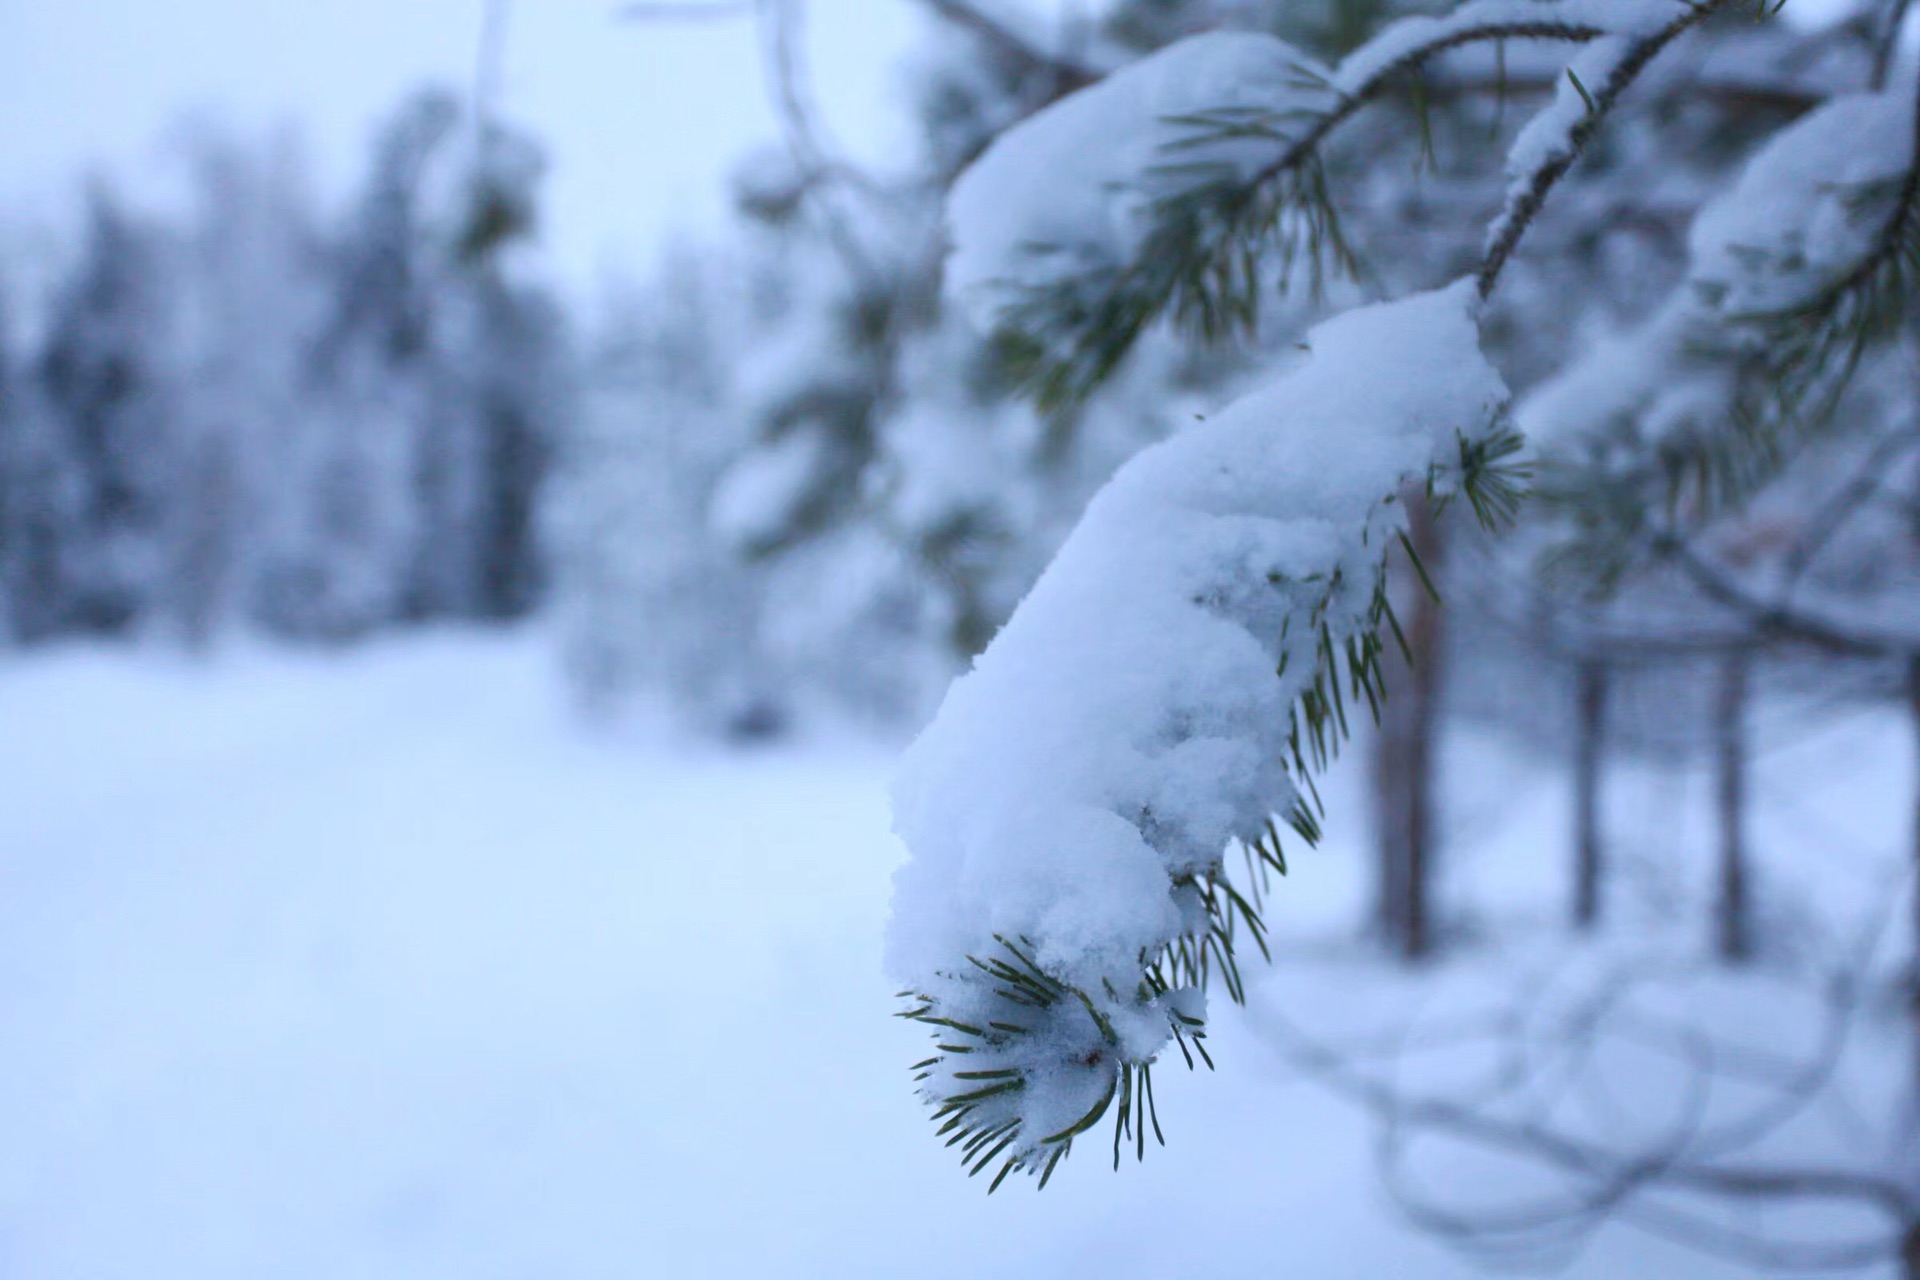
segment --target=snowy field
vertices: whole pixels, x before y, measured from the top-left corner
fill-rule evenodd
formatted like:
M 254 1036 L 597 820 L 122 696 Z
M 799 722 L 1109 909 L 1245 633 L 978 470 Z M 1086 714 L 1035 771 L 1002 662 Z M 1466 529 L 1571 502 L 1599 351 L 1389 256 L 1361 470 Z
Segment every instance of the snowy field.
M 932 1139 L 905 1072 L 925 1041 L 898 1019 L 878 958 L 892 871 L 903 855 L 887 830 L 887 752 L 841 744 L 740 753 L 592 736 L 569 721 L 541 639 L 447 636 L 384 645 L 340 659 L 245 651 L 208 665 L 77 649 L 0 666 L 0 1276 L 7 1280 L 576 1277 L 1457 1277 L 1473 1268 L 1400 1222 L 1377 1182 L 1366 1119 L 1282 1064 L 1259 1010 L 1357 1004 L 1393 984 L 1349 942 L 1364 890 L 1351 797 L 1336 793 L 1330 847 L 1301 855 L 1273 913 L 1282 955 L 1247 1016 L 1221 1013 L 1212 1042 L 1217 1075 L 1157 1074 L 1169 1146 L 1112 1174 L 1101 1141 L 1077 1152 L 1042 1196 L 1017 1178 L 990 1199 Z M 1760 830 L 1768 903 L 1869 891 L 1899 843 L 1910 761 L 1897 724 L 1801 733 L 1766 759 Z M 1559 911 L 1565 802 L 1554 774 L 1479 745 L 1458 772 L 1456 916 L 1486 929 Z M 1579 1277 L 1742 1275 L 1641 1235 L 1610 1229 L 1574 1265 Z M 1622 835 L 1642 867 L 1620 893 L 1670 902 L 1687 887 L 1646 888 L 1683 834 L 1639 805 Z M 1666 776 L 1658 786 L 1703 812 L 1698 781 Z

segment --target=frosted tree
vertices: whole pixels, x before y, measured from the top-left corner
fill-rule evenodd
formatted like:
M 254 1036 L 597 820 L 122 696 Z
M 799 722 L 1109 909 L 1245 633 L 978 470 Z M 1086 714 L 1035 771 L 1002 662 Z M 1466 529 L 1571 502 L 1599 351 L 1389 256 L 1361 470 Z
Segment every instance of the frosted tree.
M 1245 944 L 1264 948 L 1261 894 L 1286 866 L 1282 831 L 1310 842 L 1319 829 L 1313 777 L 1331 763 L 1351 722 L 1383 697 L 1381 657 L 1402 632 L 1386 587 L 1386 560 L 1409 553 L 1406 489 L 1500 525 L 1514 514 L 1527 477 L 1506 379 L 1482 351 L 1504 314 L 1502 291 L 1580 160 L 1605 154 L 1638 88 L 1653 91 L 1691 43 L 1757 18 L 1750 6 L 1658 0 L 1474 0 L 1446 14 L 1396 21 L 1333 65 L 1264 34 L 1200 33 L 1121 69 L 1001 135 L 954 188 L 949 290 L 1021 348 L 1026 386 L 1045 402 L 1072 402 L 1107 382 L 1145 335 L 1166 324 L 1222 343 L 1252 330 L 1273 287 L 1331 280 L 1367 254 L 1346 232 L 1328 158 L 1340 137 L 1409 81 L 1507 47 L 1572 46 L 1550 99 L 1510 135 L 1479 258 L 1459 279 L 1348 309 L 1313 328 L 1268 384 L 1128 463 L 1095 499 L 1062 550 L 908 755 L 895 791 L 895 822 L 912 855 L 897 879 L 888 961 L 936 1050 L 914 1070 L 942 1133 L 975 1173 L 1051 1175 L 1076 1141 L 1107 1119 L 1115 1154 L 1157 1132 L 1151 1070 L 1165 1052 L 1203 1056 L 1209 987 L 1241 999 Z M 1657 419 L 1660 440 L 1691 439 L 1696 476 L 1725 477 L 1779 436 L 1827 419 L 1828 398 L 1879 357 L 1909 362 L 1914 231 L 1920 220 L 1911 69 L 1899 66 L 1887 91 L 1864 79 L 1768 141 L 1692 223 L 1684 277 L 1652 322 L 1687 325 L 1634 379 L 1677 398 Z M 1671 1155 L 1623 1165 L 1597 1204 L 1658 1178 L 1729 1197 L 1852 1196 L 1895 1220 L 1892 1250 L 1920 1217 L 1902 1171 L 1772 1178 L 1765 1169 Z M 1824 614 L 1753 593 L 1707 567 L 1701 582 L 1776 627 L 1836 631 Z M 1781 69 L 1765 47 L 1724 64 L 1751 83 L 1682 76 L 1675 94 L 1778 90 Z M 1622 484 L 1653 517 L 1651 546 L 1684 552 L 1651 488 Z M 1621 450 L 1614 473 L 1668 479 L 1657 448 Z M 1891 49 L 1900 6 L 1874 28 Z M 1706 378 L 1673 376 L 1695 359 L 1713 366 Z
M 771 732 L 783 722 L 774 673 L 763 639 L 764 574 L 711 529 L 709 513 L 720 476 L 749 444 L 750 424 L 740 410 L 726 343 L 746 328 L 747 310 L 732 261 L 683 246 L 670 253 L 653 280 L 610 286 L 582 365 L 581 406 L 559 452 L 551 497 L 543 512 L 547 542 L 555 551 L 556 609 L 563 630 L 567 670 L 584 708 L 597 717 L 613 716 L 654 697 L 680 720 L 707 731 L 744 737 Z
M 340 638 L 394 622 L 449 617 L 491 619 L 519 616 L 531 608 L 541 586 L 533 510 L 558 422 L 566 411 L 564 345 L 556 311 L 511 256 L 531 227 L 542 160 L 530 141 L 494 125 L 464 129 L 457 100 L 441 92 L 416 94 L 395 116 L 379 140 L 369 178 L 346 228 L 326 240 L 325 295 L 299 372 L 299 422 L 289 430 L 292 472 L 301 477 L 279 521 L 280 540 L 261 571 L 253 609 L 270 628 L 298 635 Z
M 9 637 L 32 643 L 78 634 L 155 635 L 196 646 L 241 625 L 299 638 L 337 640 L 424 619 L 508 620 L 532 611 L 545 586 L 535 515 L 555 438 L 570 408 L 572 379 L 565 331 L 526 254 L 543 162 L 530 140 L 501 124 L 467 127 L 455 99 L 428 92 L 411 99 L 380 139 L 365 189 L 341 227 L 323 226 L 303 181 L 297 148 L 285 135 L 264 148 L 191 124 L 184 157 L 194 204 L 186 218 L 136 215 L 96 184 L 72 266 L 58 276 L 19 367 L 0 444 L 0 569 Z
M 309 480 L 300 446 L 305 419 L 303 352 L 318 324 L 323 297 L 322 245 L 297 141 L 284 133 L 259 149 L 204 127 L 191 136 L 188 166 L 199 199 L 179 250 L 185 338 L 180 356 L 186 389 L 180 408 L 180 468 L 169 482 L 171 514 L 157 606 L 183 641 L 197 645 L 247 621 L 263 579 L 292 536 L 289 519 L 301 509 L 299 489 Z
M 1163 435 L 1197 402 L 1193 389 L 1232 370 L 1232 360 L 1202 360 L 1163 335 L 1109 387 L 1069 411 L 1042 410 L 1013 396 L 1012 351 L 969 326 L 939 294 L 939 228 L 944 190 L 997 131 L 1096 77 L 1063 34 L 1006 6 L 927 3 L 937 21 L 911 57 L 920 147 L 899 167 L 863 172 L 832 152 L 811 112 L 789 4 L 760 6 L 788 143 L 750 158 L 734 183 L 748 304 L 733 363 L 731 410 L 748 426 L 713 486 L 705 524 L 765 585 L 761 649 L 787 687 L 825 693 L 834 703 L 897 723 L 925 716 L 932 692 L 1002 624 L 1090 494 L 1126 456 Z
M 140 621 L 158 579 L 168 512 L 166 489 L 177 462 L 177 392 L 171 319 L 177 300 L 161 236 L 125 209 L 104 183 L 89 189 L 85 239 L 78 264 L 57 292 L 34 372 L 43 435 L 26 465 L 39 473 L 30 501 L 37 509 L 21 517 L 58 546 L 28 553 L 37 556 L 48 588 L 38 609 L 23 600 L 29 616 L 20 629 L 29 634 L 124 634 Z
M 52 442 L 29 397 L 30 389 L 13 344 L 11 295 L 0 295 L 0 635 L 17 642 L 42 638 L 61 627 L 58 540 L 67 518 L 61 499 L 64 490 L 55 469 Z

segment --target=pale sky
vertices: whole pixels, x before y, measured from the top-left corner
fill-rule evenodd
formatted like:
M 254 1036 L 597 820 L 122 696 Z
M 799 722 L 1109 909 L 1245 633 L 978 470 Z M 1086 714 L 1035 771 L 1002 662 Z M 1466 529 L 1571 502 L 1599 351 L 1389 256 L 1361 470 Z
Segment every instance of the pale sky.
M 358 177 L 373 127 L 410 87 L 434 79 L 466 92 L 474 76 L 484 0 L 0 0 L 0 213 L 13 225 L 56 222 L 89 164 L 124 180 L 133 193 L 162 190 L 169 132 L 188 110 L 209 113 L 244 132 L 263 134 L 278 121 L 296 121 L 305 132 L 323 191 L 336 196 Z M 777 135 L 760 76 L 756 38 L 745 20 L 638 26 L 614 21 L 617 0 L 515 0 L 510 23 L 503 110 L 541 135 L 551 153 L 546 239 L 556 270 L 567 283 L 587 289 L 603 262 L 645 266 L 651 247 L 673 230 L 697 230 L 722 208 L 722 180 L 740 153 Z M 874 156 L 905 137 L 895 57 L 921 22 L 913 0 L 811 0 L 811 53 L 821 111 L 849 151 Z

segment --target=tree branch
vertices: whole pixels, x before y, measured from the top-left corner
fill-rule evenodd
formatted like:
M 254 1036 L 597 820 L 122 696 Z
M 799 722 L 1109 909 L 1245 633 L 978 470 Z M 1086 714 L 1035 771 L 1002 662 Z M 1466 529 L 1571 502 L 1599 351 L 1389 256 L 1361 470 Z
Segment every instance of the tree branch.
M 1622 95 L 1654 58 L 1682 35 L 1728 5 L 1733 0 L 1703 0 L 1688 5 L 1675 20 L 1632 43 L 1592 99 L 1587 114 L 1569 131 L 1566 148 L 1557 151 L 1533 172 L 1525 189 L 1508 204 L 1496 221 L 1478 278 L 1478 289 L 1482 299 L 1491 295 L 1505 266 L 1554 187 L 1586 149 Z
M 1761 1149 L 1770 1137 L 1831 1093 L 1842 1051 L 1859 1017 L 1864 976 L 1893 913 L 1877 906 L 1845 953 L 1824 996 L 1826 1029 L 1803 1063 L 1774 1063 L 1766 1052 L 1751 1065 L 1742 1046 L 1723 1046 L 1692 1025 L 1657 1015 L 1636 1016 L 1623 1004 L 1634 985 L 1667 976 L 1666 966 L 1620 974 L 1545 1026 L 1554 1052 L 1540 1057 L 1529 1047 L 1538 1010 L 1524 1013 L 1519 1001 L 1490 1028 L 1509 1040 L 1494 1090 L 1454 1097 L 1412 1097 L 1390 1082 L 1395 1068 L 1380 1074 L 1355 1067 L 1350 1053 L 1309 1036 L 1267 1004 L 1256 1024 L 1290 1063 L 1313 1074 L 1378 1117 L 1383 1125 L 1381 1155 L 1398 1202 L 1421 1225 L 1463 1248 L 1511 1262 L 1548 1262 L 1570 1253 L 1590 1231 L 1611 1218 L 1740 1261 L 1786 1269 L 1817 1269 L 1870 1263 L 1898 1255 L 1903 1237 L 1920 1221 L 1920 1198 L 1896 1178 L 1819 1164 L 1741 1163 L 1738 1154 Z M 1500 1114 L 1539 1094 L 1550 1064 L 1571 1053 L 1564 1077 L 1569 1080 L 1600 1050 L 1605 1035 L 1678 1051 L 1690 1070 L 1688 1097 L 1677 1119 L 1638 1151 L 1618 1147 L 1609 1137 L 1577 1136 L 1549 1119 L 1557 1104 L 1550 1094 L 1518 1115 Z M 1572 1179 L 1572 1186 L 1505 1208 L 1448 1209 L 1415 1184 L 1404 1164 L 1410 1148 L 1423 1133 L 1433 1133 L 1558 1170 Z M 1887 1219 L 1890 1230 L 1825 1241 L 1780 1240 L 1656 1198 L 1664 1192 L 1728 1203 L 1810 1201 L 1857 1205 Z M 1753 1111 L 1717 1128 L 1705 1125 L 1707 1090 L 1721 1076 L 1767 1092 Z
M 1783 592 L 1790 593 L 1823 550 L 1863 505 L 1881 489 L 1885 473 L 1903 453 L 1920 443 L 1920 427 L 1909 426 L 1906 430 L 1888 433 L 1866 455 L 1850 480 L 1819 509 L 1807 523 L 1806 531 L 1786 556 L 1782 571 Z
M 1100 72 L 1057 54 L 1047 52 L 966 0 L 922 0 L 938 17 L 975 35 L 1001 55 L 1051 74 L 1056 82 L 1054 96 L 1060 96 L 1091 84 L 1100 78 Z
M 1871 278 L 1875 272 L 1902 252 L 1902 247 L 1920 216 L 1920 77 L 1916 77 L 1912 123 L 1913 127 L 1909 165 L 1896 194 L 1895 202 L 1871 250 L 1846 273 L 1808 300 L 1792 309 L 1795 314 L 1817 312 L 1832 306 Z
M 1920 653 L 1920 637 L 1856 627 L 1823 616 L 1785 601 L 1770 601 L 1699 553 L 1682 533 L 1672 528 L 1650 532 L 1653 553 L 1676 564 L 1707 597 L 1745 617 L 1757 636 L 1801 643 L 1842 656 L 1866 658 L 1912 657 Z

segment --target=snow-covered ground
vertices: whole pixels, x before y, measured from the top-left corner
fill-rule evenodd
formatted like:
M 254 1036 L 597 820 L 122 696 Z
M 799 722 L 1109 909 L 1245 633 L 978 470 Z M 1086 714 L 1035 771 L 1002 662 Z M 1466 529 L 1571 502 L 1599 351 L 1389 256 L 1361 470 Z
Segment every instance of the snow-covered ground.
M 10 1280 L 260 1280 L 265 1277 L 861 1277 L 1468 1276 L 1472 1268 L 1398 1220 L 1377 1185 L 1365 1119 L 1284 1065 L 1256 1019 L 1262 1006 L 1352 1004 L 1395 984 L 1345 943 L 1364 891 L 1350 802 L 1337 793 L 1330 847 L 1301 855 L 1273 913 L 1283 950 L 1249 1017 L 1221 1014 L 1212 1040 L 1217 1074 L 1157 1073 L 1169 1146 L 1113 1174 L 1097 1141 L 1070 1161 L 1043 1195 L 1018 1178 L 990 1199 L 932 1139 L 903 1069 L 923 1054 L 921 1033 L 899 1020 L 878 959 L 892 871 L 903 855 L 887 829 L 887 753 L 840 745 L 730 755 L 708 748 L 596 738 L 569 721 L 541 638 L 438 635 L 331 658 L 242 651 L 208 665 L 78 649 L 0 666 L 0 1276 Z M 1771 904 L 1871 885 L 1899 844 L 1909 765 L 1897 726 L 1875 722 L 1805 738 L 1773 759 L 1760 843 Z M 1563 800 L 1550 767 L 1480 745 L 1461 769 L 1455 913 L 1488 929 L 1558 906 Z M 1742 1273 L 1627 1231 L 1605 1232 L 1573 1274 L 1719 1277 Z M 1681 835 L 1643 804 L 1623 829 L 1635 902 L 1684 901 L 1658 869 Z M 1667 777 L 1647 784 L 1699 799 L 1695 782 Z

